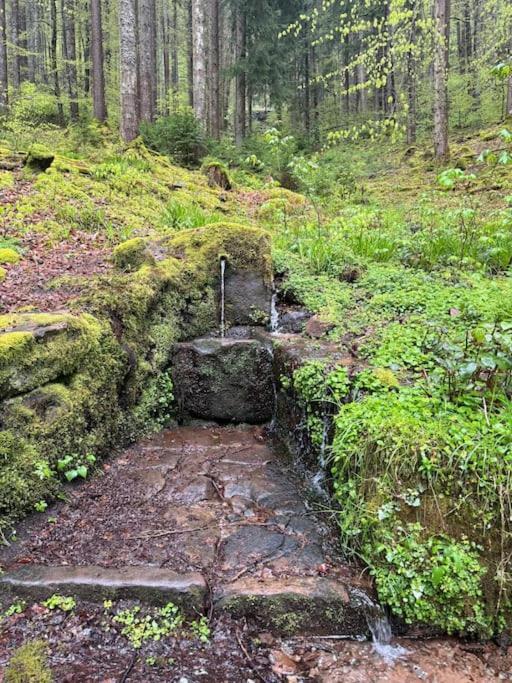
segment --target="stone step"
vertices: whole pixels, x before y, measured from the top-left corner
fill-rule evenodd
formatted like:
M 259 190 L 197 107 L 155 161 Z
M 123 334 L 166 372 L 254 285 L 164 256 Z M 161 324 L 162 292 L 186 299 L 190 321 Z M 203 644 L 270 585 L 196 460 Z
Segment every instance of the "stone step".
M 198 573 L 179 574 L 169 570 L 152 567 L 127 567 L 115 569 L 87 566 L 80 567 L 31 565 L 0 576 L 0 593 L 8 593 L 14 597 L 44 600 L 56 593 L 92 602 L 100 602 L 107 599 L 116 600 L 138 600 L 149 605 L 163 605 L 170 601 L 176 604 L 186 613 L 191 615 L 204 614 L 208 587 L 202 575 Z
M 321 577 L 283 577 L 264 580 L 248 577 L 239 580 L 223 587 L 216 596 L 215 606 L 216 610 L 227 612 L 237 618 L 245 618 L 255 621 L 259 627 L 284 636 L 311 635 L 331 635 L 351 637 L 365 636 L 368 630 L 363 603 L 357 590 L 353 590 L 340 581 Z

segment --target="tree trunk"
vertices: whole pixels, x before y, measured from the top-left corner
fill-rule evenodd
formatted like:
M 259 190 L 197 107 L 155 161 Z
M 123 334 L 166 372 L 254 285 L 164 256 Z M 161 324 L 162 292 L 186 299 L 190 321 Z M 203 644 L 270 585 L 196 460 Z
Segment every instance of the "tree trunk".
M 449 156 L 448 133 L 448 86 L 449 50 L 450 8 L 450 0 L 434 0 L 435 41 L 434 52 L 434 92 L 435 96 L 434 109 L 434 147 L 436 159 L 445 159 Z
M 194 107 L 194 51 L 193 28 L 193 17 L 192 0 L 188 0 L 187 13 L 187 20 L 188 24 L 187 29 L 187 34 L 188 38 L 187 45 L 187 69 L 188 91 L 188 99 L 190 107 Z
M 174 94 L 177 95 L 179 88 L 179 72 L 178 49 L 178 38 L 179 34 L 178 27 L 178 5 L 177 0 L 173 0 L 172 29 L 172 53 L 171 80 Z
M 56 0 L 50 0 L 50 22 L 51 30 L 50 53 L 50 65 L 53 76 L 54 92 L 57 102 L 59 118 L 61 123 L 64 123 L 64 115 L 62 103 L 57 60 L 57 43 L 58 39 L 57 16 L 57 9 Z
M 246 50 L 246 19 L 244 15 L 241 11 L 237 11 L 235 19 L 235 53 L 237 65 L 237 71 L 235 87 L 235 118 L 234 122 L 235 142 L 237 146 L 241 146 L 246 134 L 246 67 L 244 63 Z
M 6 12 L 5 0 L 0 0 L 0 110 L 3 114 L 7 110 L 8 104 L 8 56 L 7 58 Z
M 27 35 L 26 39 L 28 55 L 27 56 L 27 77 L 30 82 L 36 82 L 37 59 L 38 47 L 37 43 L 38 27 L 37 4 L 36 2 L 28 2 L 26 5 L 26 27 Z
M 107 112 L 105 94 L 104 55 L 103 46 L 103 36 L 101 0 L 91 0 L 90 10 L 91 12 L 91 44 L 92 78 L 93 114 L 98 121 L 105 122 L 107 118 Z
M 21 81 L 21 63 L 19 51 L 20 43 L 20 11 L 19 0 L 12 0 L 11 7 L 11 38 L 13 45 L 12 70 L 12 83 L 15 90 L 19 89 Z
M 199 121 L 206 127 L 207 122 L 206 85 L 206 47 L 205 14 L 204 0 L 192 0 L 192 28 L 193 50 L 193 104 L 195 113 Z
M 506 116 L 512 118 L 512 75 L 508 77 L 507 96 L 507 101 Z
M 75 19 L 75 0 L 61 0 L 62 33 L 63 41 L 63 56 L 65 61 L 71 121 L 77 121 L 79 117 L 78 92 L 77 85 L 76 50 Z
M 151 121 L 155 118 L 156 106 L 156 21 L 155 15 L 156 11 L 155 0 L 138 0 L 138 26 L 139 32 L 138 37 L 139 91 L 140 113 L 141 120 Z
M 210 6 L 211 12 L 210 17 L 211 21 L 210 30 L 210 112 L 210 133 L 214 139 L 220 139 L 222 114 L 221 113 L 220 66 L 220 0 L 210 0 Z
M 170 37 L 171 31 L 168 3 L 164 0 L 162 8 L 162 40 L 161 51 L 163 66 L 163 111 L 166 116 L 169 112 L 169 96 L 171 89 L 170 55 L 171 43 Z
M 406 58 L 406 82 L 408 107 L 407 116 L 407 143 L 410 145 L 416 143 L 417 125 L 417 107 L 416 96 L 417 92 L 416 73 L 416 61 L 414 51 L 417 26 L 415 5 L 415 0 L 409 0 L 406 6 L 412 13 L 409 41 L 409 48 Z
M 119 0 L 120 42 L 120 84 L 121 118 L 120 131 L 122 139 L 128 143 L 138 136 L 139 122 L 137 64 L 136 7 L 136 0 Z

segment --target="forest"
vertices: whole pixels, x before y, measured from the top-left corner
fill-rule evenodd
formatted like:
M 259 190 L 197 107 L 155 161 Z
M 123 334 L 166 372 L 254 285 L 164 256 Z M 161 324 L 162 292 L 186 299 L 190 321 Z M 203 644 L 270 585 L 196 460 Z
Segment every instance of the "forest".
M 512 679 L 512 3 L 503 0 L 0 0 L 0 683 L 146 682 L 285 683 L 480 683 Z

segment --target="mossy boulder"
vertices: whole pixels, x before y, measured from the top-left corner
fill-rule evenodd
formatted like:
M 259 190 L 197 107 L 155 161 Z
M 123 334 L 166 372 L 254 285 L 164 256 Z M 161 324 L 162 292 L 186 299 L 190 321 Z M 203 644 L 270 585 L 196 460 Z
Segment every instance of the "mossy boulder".
M 9 248 L 0 248 L 0 264 L 15 264 L 19 262 L 21 258 L 18 252 L 13 249 Z
M 133 238 L 118 245 L 113 252 L 112 259 L 114 264 L 117 269 L 126 272 L 132 272 L 137 270 L 145 264 L 153 264 L 155 261 L 148 248 L 146 241 L 142 238 Z
M 0 399 L 24 393 L 62 377 L 68 377 L 82 367 L 88 355 L 101 344 L 101 339 L 105 331 L 101 324 L 90 315 L 74 316 L 70 314 L 31 314 L 14 314 L 0 316 Z
M 46 146 L 36 143 L 30 147 L 25 164 L 30 170 L 38 172 L 44 172 L 51 166 L 55 158 L 55 154 L 50 151 Z
M 217 303 L 215 315 L 210 317 L 210 329 L 214 326 L 218 327 L 220 322 L 221 262 L 225 263 L 225 319 L 227 327 L 236 325 L 257 324 L 264 324 L 269 320 L 272 292 L 272 267 L 270 235 L 265 231 L 254 227 L 220 222 L 180 233 L 169 241 L 168 247 L 172 255 L 182 262 L 183 273 L 182 278 L 183 282 L 194 282 L 195 291 L 201 293 L 210 288 Z

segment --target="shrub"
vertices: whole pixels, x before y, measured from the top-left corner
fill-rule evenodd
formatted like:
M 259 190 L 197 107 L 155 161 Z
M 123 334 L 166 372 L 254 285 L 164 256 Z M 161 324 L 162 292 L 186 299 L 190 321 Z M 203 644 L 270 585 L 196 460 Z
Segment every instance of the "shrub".
M 163 117 L 152 123 L 145 122 L 141 126 L 141 133 L 144 143 L 152 150 L 172 157 L 178 162 L 187 166 L 197 166 L 207 152 L 203 135 L 200 124 L 192 111 L 187 108 L 176 112 L 167 117 Z

